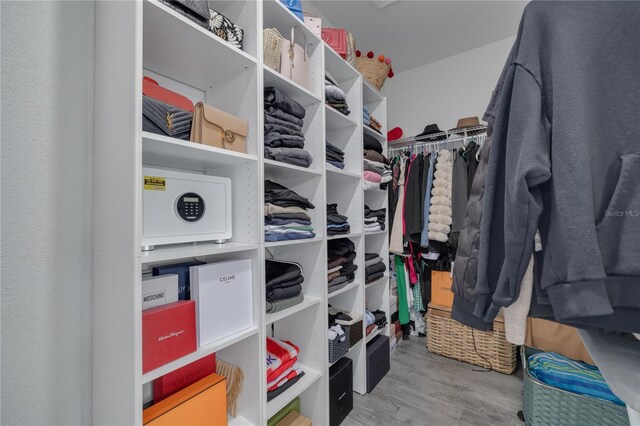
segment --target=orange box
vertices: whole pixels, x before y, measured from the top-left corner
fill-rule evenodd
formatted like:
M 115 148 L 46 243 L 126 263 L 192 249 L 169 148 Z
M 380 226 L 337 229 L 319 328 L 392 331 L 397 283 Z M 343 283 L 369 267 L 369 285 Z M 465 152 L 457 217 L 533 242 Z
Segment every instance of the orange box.
M 454 293 L 451 291 L 452 281 L 451 271 L 434 271 L 431 272 L 431 303 L 445 307 L 452 308 Z
M 183 389 L 143 411 L 143 424 L 155 426 L 176 426 L 180 425 L 207 426 L 227 426 L 226 378 L 216 374 L 212 374 Z

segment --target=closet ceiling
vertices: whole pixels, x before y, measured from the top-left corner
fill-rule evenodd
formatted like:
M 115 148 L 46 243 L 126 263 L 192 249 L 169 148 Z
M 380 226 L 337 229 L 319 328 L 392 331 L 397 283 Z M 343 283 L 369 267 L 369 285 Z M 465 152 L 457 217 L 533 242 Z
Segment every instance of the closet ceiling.
M 360 1 L 314 0 L 313 4 L 318 10 L 333 26 L 347 29 L 355 35 L 357 48 L 365 53 L 372 49 L 376 55 L 383 54 L 393 59 L 393 66 L 396 73 L 408 70 L 512 36 L 516 35 L 519 23 L 526 1 L 440 1 L 408 0 L 388 1 L 380 0 Z

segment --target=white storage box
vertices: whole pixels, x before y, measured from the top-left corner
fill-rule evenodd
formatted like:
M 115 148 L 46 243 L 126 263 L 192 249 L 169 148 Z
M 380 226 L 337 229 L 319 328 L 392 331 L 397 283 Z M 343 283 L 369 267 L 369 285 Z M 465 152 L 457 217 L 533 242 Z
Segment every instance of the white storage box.
M 169 274 L 167 275 L 148 277 L 143 277 L 142 282 L 142 310 L 165 305 L 173 302 L 178 301 L 178 274 Z
M 212 263 L 190 267 L 190 274 L 191 297 L 196 303 L 196 327 L 198 346 L 204 346 L 253 326 L 252 263 L 250 259 L 237 260 Z

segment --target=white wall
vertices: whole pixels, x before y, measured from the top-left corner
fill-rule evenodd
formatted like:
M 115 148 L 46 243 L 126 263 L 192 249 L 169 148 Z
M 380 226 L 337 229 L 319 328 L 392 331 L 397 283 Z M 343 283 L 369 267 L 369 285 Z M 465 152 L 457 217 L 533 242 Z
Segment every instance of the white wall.
M 473 50 L 397 74 L 391 79 L 387 79 L 382 91 L 388 98 L 387 110 L 389 129 L 398 126 L 402 128 L 406 136 L 412 136 L 422 132 L 425 126 L 436 122 L 443 131 L 454 127 L 459 117 L 477 116 L 481 119 L 487 106 L 500 73 L 515 40 L 514 36 Z
M 22 424 L 49 424 L 72 425 L 91 423 L 91 388 L 92 222 L 92 182 L 94 2 L 5 2 L 1 4 L 1 101 L 2 105 L 1 130 L 1 259 L 2 279 L 1 302 L 1 423 L 5 425 Z

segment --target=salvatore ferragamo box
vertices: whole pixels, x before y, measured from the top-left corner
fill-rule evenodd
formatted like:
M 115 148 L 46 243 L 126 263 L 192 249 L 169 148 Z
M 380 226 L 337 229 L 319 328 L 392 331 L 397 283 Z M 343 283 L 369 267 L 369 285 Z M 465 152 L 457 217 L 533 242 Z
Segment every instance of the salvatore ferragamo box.
M 196 301 L 196 325 L 198 340 L 198 346 L 202 347 L 246 329 L 253 326 L 253 319 L 252 266 L 251 259 L 240 259 L 190 267 L 190 276 L 191 298 Z
M 211 374 L 216 373 L 216 354 L 214 353 L 191 363 L 183 367 L 169 373 L 153 381 L 153 402 L 157 403 L 186 387 Z
M 146 373 L 174 360 L 193 352 L 197 350 L 195 327 L 195 301 L 178 301 L 166 305 L 145 310 L 142 314 L 143 356 L 143 373 Z

